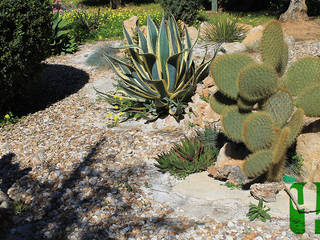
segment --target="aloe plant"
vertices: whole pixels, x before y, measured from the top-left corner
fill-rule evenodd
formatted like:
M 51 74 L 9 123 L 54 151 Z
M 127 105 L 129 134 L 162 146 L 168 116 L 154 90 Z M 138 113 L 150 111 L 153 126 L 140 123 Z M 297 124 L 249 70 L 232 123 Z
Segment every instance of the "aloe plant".
M 154 166 L 158 167 L 161 172 L 168 172 L 178 177 L 183 178 L 193 173 L 204 171 L 210 166 L 214 164 L 219 151 L 216 146 L 217 142 L 218 133 L 216 129 L 206 128 L 204 132 L 197 131 L 197 136 L 190 138 L 186 137 L 181 140 L 180 144 L 175 144 L 173 148 L 170 152 L 160 154 L 157 159 L 157 164 Z
M 132 64 L 126 62 L 115 58 L 109 55 L 105 55 L 107 60 L 119 77 L 117 94 L 138 103 L 139 107 L 133 110 L 139 110 L 143 109 L 145 105 L 151 102 L 155 104 L 157 110 L 156 117 L 163 111 L 168 112 L 172 115 L 178 115 L 182 113 L 185 105 L 183 103 L 187 102 L 193 94 L 196 88 L 196 84 L 209 74 L 208 68 L 214 56 L 208 61 L 203 60 L 200 66 L 196 69 L 192 56 L 192 51 L 196 41 L 192 44 L 187 28 L 185 31 L 185 42 L 182 41 L 177 24 L 173 17 L 169 17 L 168 20 L 162 19 L 159 28 L 148 15 L 147 17 L 147 35 L 146 37 L 138 27 L 138 44 L 135 44 L 125 27 L 123 27 L 124 37 L 128 45 L 121 47 L 128 50 Z

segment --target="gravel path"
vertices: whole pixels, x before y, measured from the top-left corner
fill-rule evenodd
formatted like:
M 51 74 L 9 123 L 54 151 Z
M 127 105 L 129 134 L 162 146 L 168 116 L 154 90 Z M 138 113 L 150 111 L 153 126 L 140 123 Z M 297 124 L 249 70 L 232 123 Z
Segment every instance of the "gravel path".
M 159 178 L 160 174 L 153 165 L 158 154 L 167 150 L 186 133 L 187 126 L 180 126 L 173 129 L 161 128 L 157 129 L 130 122 L 115 128 L 107 128 L 105 116 L 108 105 L 102 101 L 95 101 L 86 96 L 85 85 L 103 77 L 113 78 L 114 74 L 85 66 L 79 59 L 95 45 L 85 45 L 77 54 L 51 58 L 46 61 L 49 65 L 43 77 L 43 81 L 39 88 L 39 101 L 46 101 L 18 123 L 0 130 L 1 144 L 0 176 L 3 180 L 0 184 L 1 190 L 8 193 L 11 199 L 22 202 L 29 208 L 14 219 L 15 225 L 3 239 L 133 239 L 306 239 L 320 239 L 310 231 L 300 236 L 296 236 L 290 231 L 287 219 L 274 219 L 266 224 L 257 221 L 253 222 L 243 219 L 226 222 L 217 222 L 212 215 L 204 218 L 192 218 L 184 216 L 178 209 L 172 209 L 168 205 L 154 201 L 150 196 L 152 178 Z M 290 50 L 290 62 L 297 57 L 319 54 L 320 42 L 306 42 L 295 44 Z M 178 180 L 166 175 L 166 185 L 175 184 Z M 56 70 L 61 74 L 57 77 Z

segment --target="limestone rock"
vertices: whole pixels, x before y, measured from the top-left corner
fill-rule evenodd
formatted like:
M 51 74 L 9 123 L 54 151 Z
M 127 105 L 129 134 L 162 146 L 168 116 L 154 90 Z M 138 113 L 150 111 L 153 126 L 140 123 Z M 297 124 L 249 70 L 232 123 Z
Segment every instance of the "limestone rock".
M 228 142 L 221 148 L 217 158 L 215 165 L 208 168 L 208 172 L 216 179 L 223 180 L 228 180 L 226 181 L 236 185 L 248 183 L 249 179 L 243 174 L 241 169 L 243 162 L 243 160 L 248 153 L 248 151 L 243 145 L 237 144 L 230 142 Z
M 212 77 L 208 76 L 209 77 L 206 77 L 203 81 L 204 88 L 209 88 L 215 85 L 214 81 Z
M 297 139 L 297 145 L 296 150 L 298 154 L 300 154 L 304 161 L 303 162 L 302 170 L 303 170 L 304 181 L 307 182 L 320 182 L 320 170 L 319 172 L 320 166 L 320 132 L 312 132 L 310 133 L 304 133 L 300 135 Z
M 253 27 L 254 26 L 247 24 L 237 23 L 235 24 L 239 27 L 242 27 L 245 33 L 246 33 L 252 29 Z
M 140 27 L 140 29 L 145 36 L 147 36 L 147 27 L 148 26 L 144 25 Z
M 260 40 L 262 36 L 263 30 L 264 29 L 262 25 L 260 25 L 251 29 L 248 33 L 246 37 L 242 42 L 242 43 L 246 48 L 249 51 L 258 51 L 259 45 Z
M 10 200 L 7 195 L 0 190 L 0 208 L 4 209 L 8 209 L 10 206 Z
M 205 126 L 209 126 L 220 121 L 220 115 L 215 113 L 211 108 L 209 104 L 200 98 L 201 94 L 197 93 L 192 98 L 192 102 L 189 102 L 187 107 L 184 121 L 187 126 L 189 121 L 190 122 L 197 125 L 201 128 Z M 200 90 L 198 90 L 200 88 L 197 88 L 197 92 L 198 91 L 203 91 L 202 94 L 205 95 L 206 93 L 209 94 L 211 90 L 206 89 Z M 214 88 L 216 87 L 211 87 Z
M 124 26 L 128 32 L 130 36 L 133 36 L 134 34 L 137 30 L 137 26 L 139 18 L 136 16 L 132 16 L 132 17 L 124 21 L 123 24 Z
M 282 183 L 277 182 L 274 182 L 270 183 L 262 183 L 264 184 L 256 183 L 250 186 L 250 194 L 257 200 L 262 198 L 265 202 L 275 202 L 276 200 L 277 194 L 284 189 L 284 184 Z
M 197 39 L 198 31 L 195 27 L 187 27 L 188 32 L 192 43 Z
M 245 45 L 239 42 L 233 42 L 231 43 L 223 43 L 221 46 L 221 48 L 224 49 L 217 54 L 219 55 L 226 54 L 239 53 L 247 51 L 247 49 Z

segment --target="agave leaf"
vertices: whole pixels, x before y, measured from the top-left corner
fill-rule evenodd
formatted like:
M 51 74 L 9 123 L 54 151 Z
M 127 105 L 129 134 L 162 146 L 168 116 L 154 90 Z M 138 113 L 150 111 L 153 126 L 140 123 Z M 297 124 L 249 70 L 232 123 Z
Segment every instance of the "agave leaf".
M 175 22 L 174 22 L 172 17 L 169 17 L 168 24 L 168 29 L 169 46 L 170 56 L 171 56 L 180 52 L 181 52 L 181 41 L 179 32 L 177 30 L 177 26 Z
M 171 93 L 174 92 L 177 86 L 177 83 L 178 77 L 177 77 L 181 61 L 181 56 L 183 52 L 179 53 L 169 57 L 167 60 L 166 65 L 166 71 L 168 82 L 168 87 L 167 92 Z
M 133 45 L 134 44 L 130 35 L 124 25 L 123 23 L 123 31 L 124 37 L 129 45 Z
M 157 64 L 159 75 L 160 76 L 161 76 L 161 72 L 164 80 L 166 80 L 168 85 L 168 81 L 166 73 L 166 60 L 168 59 L 169 55 L 169 44 L 167 34 L 167 30 L 164 18 L 163 16 L 161 23 L 158 37 L 157 42 L 156 55 L 158 58 Z
M 146 53 L 144 54 L 139 54 L 139 55 L 142 60 L 143 65 L 144 69 L 148 74 L 150 79 L 158 80 L 160 79 L 159 76 L 157 69 L 157 63 L 156 65 L 157 58 L 154 54 L 150 53 Z
M 157 90 L 157 89 L 149 85 L 145 82 L 143 77 L 133 68 L 131 66 L 120 60 L 107 55 L 105 55 L 107 60 L 110 64 L 111 66 L 118 75 L 118 76 L 124 80 L 125 80 L 126 84 L 126 85 L 121 86 L 125 89 L 128 89 L 129 87 L 134 88 L 130 90 L 135 92 L 135 94 L 136 94 L 144 96 L 148 98 L 159 98 L 160 94 Z M 120 66 L 118 67 L 113 63 L 115 62 Z
M 139 27 L 138 29 L 138 33 L 139 43 L 139 47 L 142 49 L 143 53 L 148 53 L 148 50 L 147 41 L 144 35 L 140 29 Z
M 164 80 L 146 80 L 148 79 L 144 80 L 150 85 L 154 87 L 160 94 L 161 98 L 165 98 L 167 95 L 168 97 L 168 95 L 164 87 Z
M 124 66 L 130 67 L 129 65 L 124 62 L 110 56 L 105 54 L 104 56 L 105 56 L 107 61 L 110 65 L 111 67 L 117 75 L 121 78 L 126 80 L 130 80 L 129 77 L 122 72 L 120 67 L 118 67 L 113 63 L 115 62 L 119 64 L 121 67 L 121 65 Z
M 158 30 L 156 26 L 153 21 L 149 15 L 148 13 L 147 15 L 147 32 L 148 30 L 147 36 L 147 40 L 148 52 L 154 53 L 155 55 L 156 51 L 156 47 L 158 36 Z

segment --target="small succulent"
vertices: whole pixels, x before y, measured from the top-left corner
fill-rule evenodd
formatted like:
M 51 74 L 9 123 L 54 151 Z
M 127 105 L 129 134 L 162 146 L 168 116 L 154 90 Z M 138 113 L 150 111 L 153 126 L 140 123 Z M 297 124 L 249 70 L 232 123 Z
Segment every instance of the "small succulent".
M 271 220 L 271 216 L 266 212 L 270 211 L 270 208 L 265 208 L 265 206 L 263 206 L 263 199 L 259 199 L 259 201 L 258 205 L 252 204 L 249 205 L 249 213 L 248 211 L 247 216 L 251 222 L 258 218 L 259 219 L 263 222 L 266 222 L 266 220 Z
M 206 133 L 198 132 L 196 137 L 191 138 L 185 137 L 181 140 L 180 144 L 175 144 L 172 150 L 167 153 L 163 153 L 158 156 L 157 161 L 159 163 L 154 165 L 159 168 L 161 172 L 169 172 L 173 175 L 184 178 L 190 174 L 198 172 L 204 171 L 215 162 L 218 152 L 215 143 L 217 134 L 213 134 L 208 139 L 207 132 L 215 130 L 208 130 L 208 128 Z

